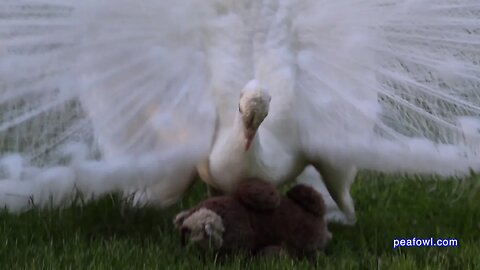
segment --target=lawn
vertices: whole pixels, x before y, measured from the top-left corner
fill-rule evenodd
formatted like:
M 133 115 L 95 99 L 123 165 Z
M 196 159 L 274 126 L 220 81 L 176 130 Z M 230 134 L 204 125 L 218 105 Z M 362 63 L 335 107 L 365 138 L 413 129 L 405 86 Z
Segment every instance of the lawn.
M 334 238 L 327 251 L 327 255 L 320 254 L 315 263 L 278 258 L 253 258 L 240 254 L 228 258 L 224 261 L 219 261 L 211 254 L 204 254 L 195 249 L 183 249 L 171 222 L 175 213 L 194 204 L 206 196 L 206 187 L 200 183 L 191 189 L 181 203 L 170 209 L 160 210 L 148 207 L 139 209 L 130 207 L 115 195 L 108 196 L 95 202 L 85 204 L 79 203 L 66 209 L 34 210 L 18 215 L 1 213 L 0 256 L 1 269 L 199 269 L 207 268 L 244 269 L 304 269 L 316 267 L 320 269 L 477 269 L 480 264 L 480 177 L 473 177 L 464 181 L 447 181 L 427 179 L 412 179 L 363 173 L 358 178 L 352 190 L 356 205 L 358 221 L 354 227 L 330 226 Z M 458 247 L 408 247 L 393 249 L 393 238 L 458 238 Z

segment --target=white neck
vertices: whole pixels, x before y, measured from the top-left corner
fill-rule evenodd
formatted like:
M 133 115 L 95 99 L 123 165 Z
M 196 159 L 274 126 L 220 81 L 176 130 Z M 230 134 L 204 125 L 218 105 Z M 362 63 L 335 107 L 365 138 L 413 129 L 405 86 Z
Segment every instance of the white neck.
M 236 115 L 232 126 L 221 133 L 214 146 L 209 158 L 209 164 L 210 174 L 209 179 L 204 179 L 208 183 L 221 190 L 228 192 L 233 191 L 237 182 L 253 175 L 260 177 L 261 176 L 268 177 L 266 170 L 267 166 L 264 163 L 265 154 L 261 145 L 261 127 L 253 139 L 249 149 L 245 151 L 244 127 L 241 114 L 238 112 Z
M 210 174 L 208 178 L 203 178 L 209 184 L 221 190 L 228 192 L 233 191 L 237 183 L 243 179 L 254 176 L 269 180 L 279 184 L 295 177 L 300 174 L 304 167 L 303 161 L 298 159 L 273 136 L 268 131 L 268 129 L 260 127 L 255 136 L 248 151 L 245 151 L 244 127 L 241 114 L 238 111 L 234 120 L 233 125 L 220 132 L 209 158 L 209 166 Z

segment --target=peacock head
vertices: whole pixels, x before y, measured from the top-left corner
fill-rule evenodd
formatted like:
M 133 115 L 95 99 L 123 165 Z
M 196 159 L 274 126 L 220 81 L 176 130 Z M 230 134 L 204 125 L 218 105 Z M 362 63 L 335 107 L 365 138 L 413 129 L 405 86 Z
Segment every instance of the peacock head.
M 251 143 L 255 136 L 260 125 L 264 120 L 268 114 L 271 97 L 266 88 L 262 87 L 257 80 L 250 80 L 242 90 L 240 95 L 239 110 L 244 128 L 245 150 L 246 152 L 250 147 Z

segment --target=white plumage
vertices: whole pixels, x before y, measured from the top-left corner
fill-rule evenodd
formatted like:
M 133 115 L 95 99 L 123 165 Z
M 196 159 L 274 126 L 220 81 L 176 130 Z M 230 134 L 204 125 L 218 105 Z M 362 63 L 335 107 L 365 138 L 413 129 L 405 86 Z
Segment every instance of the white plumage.
M 163 205 L 175 202 L 190 184 L 196 167 L 206 183 L 229 192 L 239 180 L 248 176 L 258 176 L 280 184 L 295 179 L 308 166 L 313 165 L 321 175 L 330 193 L 350 222 L 355 221 L 353 203 L 348 191 L 358 169 L 371 169 L 388 172 L 431 173 L 460 176 L 480 168 L 480 5 L 474 0 L 391 1 L 307 0 L 215 1 L 184 0 L 174 1 L 93 0 L 81 1 L 38 0 L 0 1 L 0 129 L 6 150 L 27 154 L 27 166 L 18 168 L 14 178 L 0 184 L 0 202 L 14 210 L 21 209 L 27 203 L 11 202 L 6 194 L 15 193 L 17 183 L 29 186 L 21 191 L 21 196 L 35 195 L 43 189 L 64 198 L 64 192 L 39 182 L 55 163 L 72 175 L 72 183 L 86 193 L 98 194 L 114 190 L 147 190 L 143 198 Z M 67 161 L 55 150 L 73 141 L 88 144 L 87 157 Z M 40 166 L 25 179 L 23 170 L 31 170 L 31 165 Z M 62 171 L 54 182 L 60 183 L 67 173 Z M 98 154 L 102 157 L 95 161 L 85 160 Z M 318 174 L 312 174 L 316 181 L 320 181 Z M 246 141 L 251 143 L 245 152 Z

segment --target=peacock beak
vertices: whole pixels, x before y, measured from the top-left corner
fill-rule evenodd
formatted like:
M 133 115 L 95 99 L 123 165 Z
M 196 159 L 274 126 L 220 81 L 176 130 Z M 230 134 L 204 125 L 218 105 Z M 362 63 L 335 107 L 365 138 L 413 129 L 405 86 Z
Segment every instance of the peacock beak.
M 257 130 L 250 129 L 246 129 L 244 133 L 245 141 L 245 152 L 249 150 L 250 147 L 254 137 L 255 137 L 256 131 Z

